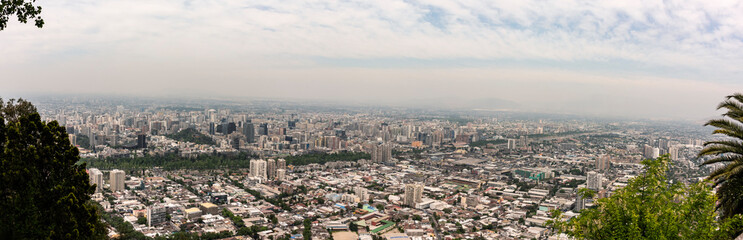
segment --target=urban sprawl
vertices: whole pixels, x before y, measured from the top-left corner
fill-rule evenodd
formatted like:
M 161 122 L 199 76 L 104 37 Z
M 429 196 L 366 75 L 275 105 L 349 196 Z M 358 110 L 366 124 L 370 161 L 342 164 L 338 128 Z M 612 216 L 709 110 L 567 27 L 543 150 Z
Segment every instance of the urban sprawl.
M 235 103 L 227 101 L 145 101 L 75 98 L 48 104 L 38 100 L 39 111 L 45 120 L 55 120 L 66 127 L 70 140 L 80 151 L 81 162 L 87 164 L 91 183 L 96 185 L 95 200 L 103 209 L 112 237 L 133 232 L 150 237 L 167 236 L 182 233 L 237 239 L 416 239 L 567 239 L 565 235 L 554 234 L 545 223 L 552 218 L 550 211 L 558 208 L 568 218 L 593 205 L 593 199 L 582 199 L 577 193 L 583 187 L 595 191 L 598 198 L 607 197 L 643 171 L 640 161 L 668 154 L 673 164 L 670 171 L 674 181 L 687 183 L 699 181 L 713 169 L 698 166 L 703 160 L 695 156 L 712 132 L 699 124 L 594 118 L 483 110 L 429 110 L 368 106 L 348 107 L 262 101 Z

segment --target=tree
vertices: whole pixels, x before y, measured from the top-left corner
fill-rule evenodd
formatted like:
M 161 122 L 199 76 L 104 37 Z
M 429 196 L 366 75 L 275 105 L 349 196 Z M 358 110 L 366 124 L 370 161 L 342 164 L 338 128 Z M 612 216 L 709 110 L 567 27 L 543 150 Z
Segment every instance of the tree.
M 71 145 L 64 127 L 60 126 L 56 121 L 42 122 L 35 108 L 28 102 L 21 99 L 16 102 L 12 100 L 6 103 L 0 99 L 0 158 L 0 215 L 3 219 L 3 224 L 0 224 L 0 239 L 84 239 L 105 237 L 106 231 L 99 219 L 95 206 L 88 203 L 90 196 L 96 189 L 90 184 L 84 165 L 74 164 L 79 160 L 77 148 Z
M 139 216 L 141 217 L 138 217 L 137 222 L 139 224 L 146 224 L 147 222 L 147 218 L 143 216 Z
M 720 167 L 709 175 L 708 179 L 713 181 L 714 186 L 719 186 L 717 193 L 719 200 L 718 207 L 723 218 L 727 218 L 739 214 L 743 213 L 743 94 L 737 93 L 726 97 L 726 101 L 721 102 L 716 109 L 727 109 L 726 113 L 722 114 L 723 118 L 708 121 L 704 126 L 713 126 L 717 128 L 713 133 L 726 136 L 725 139 L 709 141 L 704 144 L 705 148 L 699 153 L 699 156 L 715 156 L 705 161 L 702 165 L 724 164 L 724 167 Z
M 30 20 L 34 20 L 35 24 L 39 29 L 44 25 L 44 20 L 40 16 L 42 8 L 39 6 L 34 6 L 35 0 L 0 0 L 0 31 L 5 29 L 9 20 L 11 16 L 16 16 L 18 21 L 22 23 L 26 23 Z
M 734 236 L 743 220 L 740 216 L 723 221 L 716 221 L 715 203 L 716 198 L 707 182 L 701 182 L 690 185 L 686 185 L 679 183 L 668 183 L 667 172 L 670 162 L 668 155 L 664 155 L 656 160 L 647 160 L 643 161 L 645 173 L 633 179 L 623 188 L 617 191 L 610 197 L 596 200 L 596 207 L 583 210 L 580 215 L 566 222 L 562 222 L 562 213 L 558 210 L 552 211 L 553 219 L 547 222 L 558 231 L 566 233 L 578 239 L 728 239 Z M 589 191 L 581 191 L 587 196 L 593 193 Z
M 378 204 L 377 203 L 376 208 L 381 211 L 382 210 L 384 210 L 384 205 L 382 204 Z
M 273 214 L 272 213 L 269 217 L 270 220 L 273 225 L 278 224 L 278 218 Z
M 312 225 L 312 220 L 308 218 L 305 218 L 303 222 L 303 226 L 304 230 L 303 231 L 303 238 L 306 240 L 311 240 L 312 238 L 312 233 L 311 229 Z

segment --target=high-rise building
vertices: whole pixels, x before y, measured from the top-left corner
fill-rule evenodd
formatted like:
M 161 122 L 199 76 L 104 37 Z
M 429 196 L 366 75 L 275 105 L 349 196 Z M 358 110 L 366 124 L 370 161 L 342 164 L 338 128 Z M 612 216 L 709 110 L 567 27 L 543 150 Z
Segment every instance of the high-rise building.
M 677 146 L 673 146 L 669 148 L 669 153 L 671 160 L 678 160 L 678 150 L 679 150 Z
M 89 132 L 88 136 L 89 140 L 89 145 L 91 150 L 95 151 L 96 140 L 96 136 L 95 132 L 91 129 Z
M 390 144 L 386 143 L 378 145 L 373 145 L 370 155 L 371 155 L 371 161 L 381 163 L 390 161 L 392 156 L 391 152 L 392 148 Z
M 643 147 L 643 157 L 646 159 L 652 159 L 653 157 L 653 147 L 649 145 L 645 144 Z
M 235 149 L 239 149 L 240 147 L 240 138 L 238 137 L 234 137 L 231 141 L 231 147 Z
M 596 159 L 595 166 L 597 171 L 604 171 L 609 168 L 610 164 L 610 156 L 605 154 L 603 155 L 599 155 Z
M 161 224 L 167 221 L 167 209 L 166 207 L 162 205 L 157 204 L 155 205 L 149 206 L 147 209 L 147 223 L 149 227 L 156 226 Z
M 277 169 L 276 174 L 276 180 L 281 181 L 285 180 L 286 178 L 286 169 Z
M 124 184 L 125 178 L 125 172 L 121 170 L 115 169 L 110 172 L 110 180 L 109 178 L 110 184 L 110 190 L 114 192 L 119 191 L 123 191 L 125 188 L 125 182 Z
M 528 137 L 526 136 L 520 136 L 519 141 L 519 146 L 522 147 L 528 147 L 528 142 L 529 144 Z
M 94 168 L 92 168 L 88 170 L 89 177 L 91 186 L 92 185 L 96 185 L 96 192 L 100 192 L 103 188 L 104 184 L 103 180 L 103 176 L 102 172 L 98 169 Z
M 68 137 L 70 141 L 71 145 L 76 146 L 77 144 L 76 145 L 76 140 L 77 136 L 74 134 L 68 134 Z
M 214 122 L 210 122 L 209 125 L 209 134 L 211 135 L 215 135 L 216 131 L 216 124 Z
M 141 148 L 147 148 L 146 138 L 146 134 L 141 133 L 143 134 L 137 134 L 137 148 L 143 149 Z
M 276 176 L 276 172 L 277 168 L 276 161 L 273 159 L 268 159 L 267 162 L 267 179 L 274 179 Z
M 652 154 L 651 158 L 654 159 L 658 158 L 660 155 L 660 149 L 658 148 L 652 148 Z
M 574 210 L 576 211 L 580 211 L 583 209 L 585 209 L 586 199 L 582 199 L 584 198 L 579 194 L 577 194 L 576 199 L 575 206 Z
M 268 123 L 261 123 L 259 126 L 259 134 L 262 135 L 268 135 Z
M 277 169 L 286 169 L 286 160 L 284 159 L 278 159 L 277 162 Z
M 423 189 L 423 185 L 417 184 L 407 184 L 405 187 L 404 204 L 411 207 L 415 207 L 417 203 L 423 202 L 422 201 Z
M 265 160 L 251 160 L 250 163 L 250 171 L 249 175 L 250 177 L 265 180 L 267 179 L 267 164 Z
M 508 139 L 507 142 L 507 148 L 510 149 L 515 149 L 516 147 L 516 140 L 514 139 Z
M 359 198 L 361 202 L 365 202 L 369 200 L 369 196 L 368 189 L 365 188 L 360 186 L 358 186 L 354 188 L 355 195 Z
M 602 186 L 602 182 L 603 174 L 598 173 L 593 171 L 591 171 L 587 173 L 587 188 L 592 190 L 597 191 L 601 190 Z
M 246 120 L 248 121 L 244 124 L 243 125 L 243 134 L 246 138 L 246 141 L 249 143 L 253 143 L 255 140 L 255 128 L 251 121 L 252 120 Z

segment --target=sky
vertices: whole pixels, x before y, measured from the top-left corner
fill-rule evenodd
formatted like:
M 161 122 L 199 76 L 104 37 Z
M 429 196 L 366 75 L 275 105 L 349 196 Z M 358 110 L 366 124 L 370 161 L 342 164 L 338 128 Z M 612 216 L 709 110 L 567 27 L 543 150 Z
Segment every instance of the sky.
M 702 120 L 719 115 L 714 107 L 728 95 L 743 89 L 743 1 L 652 1 L 544 1 L 540 0 L 438 1 L 270 1 L 194 0 L 38 0 L 45 23 L 42 29 L 12 21 L 0 36 L 0 95 L 19 96 L 26 94 L 106 94 L 173 97 L 287 99 L 407 106 L 433 106 L 457 108 L 500 109 L 657 119 Z

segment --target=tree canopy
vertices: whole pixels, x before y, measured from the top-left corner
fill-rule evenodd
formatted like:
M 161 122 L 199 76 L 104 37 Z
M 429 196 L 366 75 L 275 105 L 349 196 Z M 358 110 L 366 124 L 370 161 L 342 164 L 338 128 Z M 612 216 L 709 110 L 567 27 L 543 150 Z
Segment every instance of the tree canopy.
M 726 218 L 738 214 L 743 214 L 743 94 L 737 93 L 726 97 L 726 100 L 720 103 L 717 108 L 727 110 L 722 116 L 723 118 L 708 121 L 704 126 L 712 126 L 718 128 L 712 132 L 714 134 L 723 136 L 723 138 L 704 143 L 705 148 L 699 153 L 699 156 L 713 156 L 702 164 L 705 165 L 723 165 L 712 172 L 708 178 L 713 181 L 715 186 L 719 186 L 717 194 L 720 200 L 717 205 L 723 218 Z
M 216 145 L 216 144 L 212 138 L 199 132 L 199 131 L 193 128 L 187 128 L 182 130 L 177 133 L 165 136 L 174 140 L 192 142 L 197 144 Z
M 5 29 L 9 20 L 12 16 L 16 16 L 18 21 L 22 23 L 26 23 L 30 20 L 33 20 L 35 25 L 39 28 L 43 27 L 44 21 L 40 16 L 42 8 L 39 6 L 34 5 L 36 0 L 0 0 L 0 31 Z
M 2 104 L 0 119 L 0 189 L 0 214 L 3 222 L 0 226 L 0 239 L 84 239 L 105 237 L 106 231 L 95 208 L 88 200 L 95 189 L 89 182 L 89 178 L 84 165 L 75 165 L 78 160 L 78 149 L 71 145 L 65 129 L 56 122 L 42 122 L 39 115 L 30 103 L 20 100 L 17 104 L 12 101 Z
M 566 221 L 562 221 L 563 214 L 558 210 L 553 211 L 553 220 L 547 222 L 558 231 L 566 233 L 579 239 L 729 239 L 737 234 L 743 219 L 739 216 L 721 221 L 716 221 L 715 203 L 717 199 L 713 193 L 708 182 L 700 182 L 695 184 L 687 185 L 680 183 L 671 183 L 667 178 L 667 172 L 670 162 L 668 154 L 654 160 L 646 160 L 642 162 L 645 172 L 641 175 L 629 181 L 627 186 L 617 191 L 610 197 L 596 200 L 594 208 L 585 209 L 577 216 Z M 590 191 L 583 191 L 582 194 L 590 194 Z M 583 196 L 587 198 L 592 196 Z

